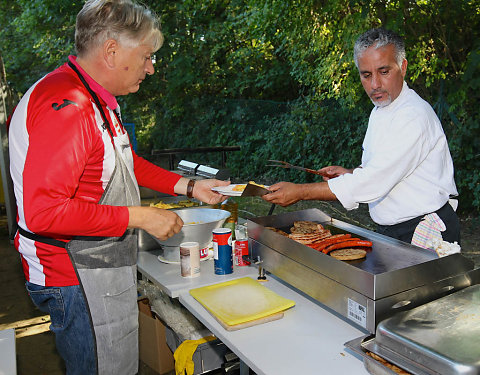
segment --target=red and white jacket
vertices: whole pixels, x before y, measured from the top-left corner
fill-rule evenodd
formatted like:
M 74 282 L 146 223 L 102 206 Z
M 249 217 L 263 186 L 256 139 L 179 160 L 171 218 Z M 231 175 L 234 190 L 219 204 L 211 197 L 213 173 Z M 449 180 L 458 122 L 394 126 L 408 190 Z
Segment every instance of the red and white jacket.
M 65 241 L 76 235 L 89 236 L 121 236 L 126 230 L 129 219 L 127 208 L 97 204 L 115 168 L 115 154 L 110 134 L 102 128 L 103 121 L 90 95 L 76 74 L 68 65 L 64 64 L 35 83 L 24 96 L 17 106 L 11 120 L 9 131 L 10 168 L 18 210 L 18 223 L 20 227 L 33 233 Z M 23 269 L 27 280 L 38 285 L 51 286 L 64 286 L 77 285 L 78 281 L 66 249 L 49 245 L 26 238 L 16 233 L 15 246 L 21 254 Z M 139 185 L 174 195 L 173 188 L 181 176 L 156 166 L 133 153 L 135 174 Z M 113 125 L 114 136 L 127 132 L 117 120 L 113 111 L 118 105 L 114 97 L 89 77 L 75 62 L 75 57 L 69 56 L 70 61 L 75 64 L 89 84 L 99 97 L 104 110 Z

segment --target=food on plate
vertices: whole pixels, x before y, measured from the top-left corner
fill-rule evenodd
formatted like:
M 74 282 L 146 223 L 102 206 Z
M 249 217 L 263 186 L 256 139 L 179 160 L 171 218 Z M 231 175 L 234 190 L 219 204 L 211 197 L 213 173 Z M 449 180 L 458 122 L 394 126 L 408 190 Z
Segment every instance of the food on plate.
M 287 237 L 289 236 L 288 233 L 285 232 L 279 229 L 272 227 L 266 227 L 266 228 L 282 235 Z
M 330 231 L 324 228 L 321 224 L 311 221 L 295 221 L 290 229 L 291 233 L 286 235 L 292 239 L 325 254 L 334 255 L 335 259 L 346 260 L 352 260 L 365 258 L 367 249 L 372 247 L 372 242 L 355 237 L 350 234 L 338 234 L 332 235 Z M 345 250 L 347 251 L 339 251 L 339 249 Z M 275 228 L 269 228 L 275 231 Z
M 246 189 L 247 184 L 238 184 L 232 188 L 232 191 L 244 191 L 245 187 Z
M 188 200 L 182 200 L 175 203 L 166 203 L 162 201 L 160 201 L 157 203 L 151 203 L 150 206 L 153 207 L 164 209 L 168 209 L 181 208 L 199 206 L 199 203 Z
M 354 260 L 361 259 L 366 257 L 366 251 L 362 249 L 354 248 L 345 248 L 343 249 L 335 250 L 330 253 L 330 256 L 334 257 L 335 259 L 344 260 Z
M 249 184 L 251 184 L 262 187 L 266 188 L 266 186 L 261 184 L 259 184 L 253 181 L 249 181 Z
M 238 191 L 243 192 L 245 189 L 247 185 L 248 184 L 238 184 L 231 189 L 234 191 Z M 259 184 L 253 181 L 249 181 L 249 184 L 251 184 L 265 188 L 267 187 L 264 185 Z
M 366 351 L 366 354 L 386 367 L 393 371 L 397 374 L 404 375 L 410 375 L 412 374 L 406 371 L 387 361 L 381 357 L 369 351 Z

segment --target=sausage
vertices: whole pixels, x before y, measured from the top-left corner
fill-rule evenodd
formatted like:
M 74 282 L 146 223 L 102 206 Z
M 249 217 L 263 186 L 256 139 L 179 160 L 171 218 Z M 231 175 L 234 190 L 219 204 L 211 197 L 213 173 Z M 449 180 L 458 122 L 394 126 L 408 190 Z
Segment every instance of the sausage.
M 372 243 L 371 241 L 356 239 L 352 239 L 338 243 L 335 243 L 328 246 L 321 251 L 327 255 L 330 251 L 342 248 L 357 247 L 372 247 Z
M 336 240 L 344 238 L 350 238 L 351 236 L 351 234 L 337 234 L 335 235 L 331 235 L 325 238 L 323 238 L 315 242 L 317 244 L 323 243 L 326 241 Z
M 351 240 L 358 239 L 359 241 L 359 238 L 353 238 L 352 239 L 351 234 L 345 234 L 341 235 L 337 235 L 329 237 L 313 244 L 316 247 L 312 247 L 315 249 L 319 251 L 321 251 L 326 247 L 332 244 L 346 241 Z

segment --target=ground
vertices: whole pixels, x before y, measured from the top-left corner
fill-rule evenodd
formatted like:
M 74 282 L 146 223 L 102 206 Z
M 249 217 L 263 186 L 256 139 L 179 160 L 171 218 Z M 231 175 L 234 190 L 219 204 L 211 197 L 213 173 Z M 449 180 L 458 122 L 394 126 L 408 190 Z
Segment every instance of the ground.
M 0 266 L 0 329 L 16 328 L 17 375 L 59 375 L 64 374 L 64 368 L 61 360 L 56 351 L 53 334 L 48 331 L 49 323 L 44 314 L 34 307 L 25 290 L 24 279 L 19 257 L 9 240 L 6 217 L 0 217 L 0 256 L 2 260 Z M 286 211 L 299 210 L 314 207 L 318 208 L 334 218 L 373 230 L 373 225 L 365 207 L 348 212 L 336 203 L 302 202 L 286 209 L 279 207 L 274 208 L 273 215 Z M 466 256 L 474 260 L 477 266 L 480 266 L 480 234 L 477 229 L 480 222 L 478 218 L 462 217 L 462 248 Z M 266 216 L 271 208 L 271 205 L 257 198 L 243 198 L 239 201 L 239 213 L 240 217 Z M 140 375 L 154 375 L 153 371 L 141 363 Z

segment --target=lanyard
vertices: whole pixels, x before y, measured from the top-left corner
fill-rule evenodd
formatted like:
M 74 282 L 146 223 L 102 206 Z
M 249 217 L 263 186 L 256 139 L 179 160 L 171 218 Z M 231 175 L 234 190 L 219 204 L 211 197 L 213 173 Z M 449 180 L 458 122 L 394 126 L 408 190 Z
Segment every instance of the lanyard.
M 69 61 L 68 64 L 75 72 L 77 74 L 84 86 L 90 94 L 94 101 L 99 111 L 104 122 L 102 127 L 107 130 L 111 138 L 112 143 L 115 149 L 114 137 L 110 123 L 104 111 L 99 99 L 97 95 L 91 88 L 86 81 L 76 66 Z M 114 111 L 115 115 L 120 124 L 123 125 L 119 116 L 115 110 Z

